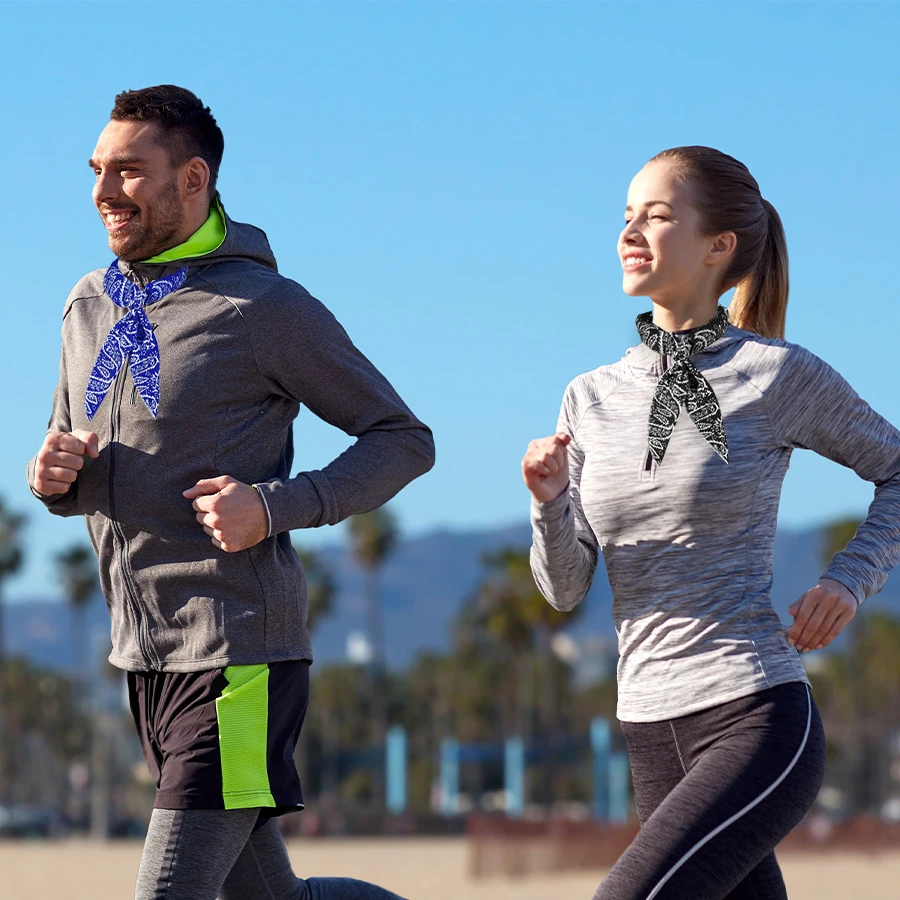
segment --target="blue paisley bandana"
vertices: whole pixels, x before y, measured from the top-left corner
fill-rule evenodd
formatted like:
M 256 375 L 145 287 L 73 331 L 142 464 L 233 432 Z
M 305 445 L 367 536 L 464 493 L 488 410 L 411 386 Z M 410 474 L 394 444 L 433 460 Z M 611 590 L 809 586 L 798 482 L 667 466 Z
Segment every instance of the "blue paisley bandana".
M 117 258 L 109 267 L 104 278 L 104 290 L 116 305 L 128 309 L 128 313 L 114 325 L 107 337 L 95 363 L 86 389 L 85 406 L 88 419 L 92 419 L 121 368 L 127 359 L 136 388 L 153 416 L 157 417 L 160 395 L 160 359 L 158 343 L 144 307 L 161 299 L 182 286 L 187 276 L 188 269 L 184 267 L 173 274 L 154 280 L 141 289 L 119 271 Z
M 651 406 L 649 425 L 649 449 L 659 465 L 662 461 L 682 404 L 705 439 L 724 461 L 728 462 L 727 440 L 718 399 L 708 381 L 690 360 L 689 356 L 710 345 L 725 333 L 728 323 L 728 313 L 726 307 L 718 306 L 716 316 L 706 324 L 690 330 L 680 339 L 660 328 L 652 322 L 652 312 L 641 313 L 635 320 L 642 342 L 656 352 L 674 357 L 674 364 L 661 375 Z

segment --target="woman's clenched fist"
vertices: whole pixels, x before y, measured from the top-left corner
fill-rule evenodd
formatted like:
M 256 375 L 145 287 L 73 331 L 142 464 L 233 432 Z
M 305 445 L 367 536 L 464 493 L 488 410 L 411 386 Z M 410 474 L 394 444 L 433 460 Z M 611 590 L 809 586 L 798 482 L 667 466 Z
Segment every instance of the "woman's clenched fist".
M 556 498 L 568 487 L 569 475 L 567 447 L 572 438 L 567 434 L 561 432 L 551 436 L 531 441 L 522 462 L 522 470 L 525 484 L 538 502 L 546 503 Z

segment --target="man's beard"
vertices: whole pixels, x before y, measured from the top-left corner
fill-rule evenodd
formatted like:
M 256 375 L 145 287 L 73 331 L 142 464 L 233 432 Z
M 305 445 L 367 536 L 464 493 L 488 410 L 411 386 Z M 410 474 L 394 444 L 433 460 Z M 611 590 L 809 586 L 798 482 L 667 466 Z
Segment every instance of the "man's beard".
M 109 234 L 109 247 L 122 260 L 132 262 L 148 259 L 174 246 L 184 223 L 185 214 L 179 198 L 177 184 L 174 180 L 163 188 L 152 204 L 139 214 L 139 221 L 129 229 L 129 234 L 120 236 L 115 233 Z

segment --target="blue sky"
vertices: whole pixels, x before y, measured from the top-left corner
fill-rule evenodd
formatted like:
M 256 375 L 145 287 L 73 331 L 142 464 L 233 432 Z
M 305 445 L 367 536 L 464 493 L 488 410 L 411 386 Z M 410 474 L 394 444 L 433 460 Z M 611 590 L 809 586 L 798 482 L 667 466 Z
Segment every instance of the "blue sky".
M 624 295 L 615 249 L 629 180 L 648 158 L 665 147 L 699 143 L 717 147 L 745 161 L 784 219 L 792 264 L 787 338 L 808 347 L 840 370 L 871 406 L 898 425 L 898 291 L 890 272 L 900 231 L 898 5 L 891 3 L 149 3 L 0 3 L 0 162 L 6 177 L 0 239 L 5 250 L 0 347 L 4 436 L 0 446 L 0 497 L 28 515 L 28 566 L 6 586 L 12 599 L 55 593 L 51 555 L 85 535 L 82 521 L 51 518 L 26 490 L 23 467 L 43 439 L 57 373 L 61 311 L 68 291 L 84 272 L 108 264 L 111 255 L 91 201 L 88 159 L 118 91 L 171 81 L 191 88 L 212 108 L 227 138 L 219 186 L 230 216 L 265 228 L 282 269 L 325 302 L 436 435 L 436 469 L 406 489 L 393 503 L 407 534 L 439 527 L 485 527 L 524 520 L 529 502 L 518 467 L 529 439 L 553 432 L 564 387 L 575 374 L 618 359 L 638 340 L 633 318 L 651 303 Z M 851 472 L 805 451 L 796 451 L 784 488 L 779 525 L 788 529 L 866 510 L 874 488 Z M 297 470 L 324 466 L 350 440 L 304 412 L 296 424 Z M 308 545 L 343 539 L 341 526 L 295 536 Z

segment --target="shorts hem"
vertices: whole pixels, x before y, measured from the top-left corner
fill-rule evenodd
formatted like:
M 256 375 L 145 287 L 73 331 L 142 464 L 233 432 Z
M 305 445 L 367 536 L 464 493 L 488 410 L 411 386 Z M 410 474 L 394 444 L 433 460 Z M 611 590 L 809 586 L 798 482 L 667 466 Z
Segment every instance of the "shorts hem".
M 263 791 L 255 792 L 235 792 L 213 798 L 206 796 L 192 795 L 171 791 L 158 791 L 154 803 L 154 808 L 165 809 L 228 809 L 259 808 L 266 811 L 268 815 L 278 815 L 282 812 L 298 811 L 306 808 L 302 798 L 296 800 L 289 798 L 277 801 L 273 800 L 271 793 Z
M 274 807 L 277 805 L 270 791 L 266 790 L 261 790 L 257 791 L 244 791 L 223 793 L 223 801 L 226 809 L 257 807 Z

